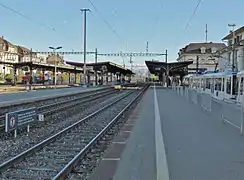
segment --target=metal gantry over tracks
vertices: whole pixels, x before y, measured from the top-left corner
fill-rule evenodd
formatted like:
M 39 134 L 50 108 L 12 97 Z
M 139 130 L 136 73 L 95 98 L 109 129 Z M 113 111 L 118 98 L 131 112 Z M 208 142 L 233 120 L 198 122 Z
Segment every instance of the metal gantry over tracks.
M 86 52 L 86 55 L 94 55 L 95 59 L 95 63 L 97 63 L 97 60 L 98 56 L 115 57 L 129 57 L 130 59 L 131 69 L 133 65 L 132 57 L 150 57 L 165 56 L 166 61 L 168 54 L 166 49 L 165 53 L 145 52 L 129 52 L 111 53 L 98 53 L 97 49 L 94 50 L 96 51 L 90 51 Z M 60 51 L 55 53 L 62 55 L 82 55 L 85 53 L 81 51 Z M 44 55 L 53 55 L 53 52 L 47 51 L 48 52 L 38 51 L 29 51 L 31 52 L 27 52 L 24 54 L 29 55 L 39 54 Z M 124 65 L 125 67 L 125 64 Z

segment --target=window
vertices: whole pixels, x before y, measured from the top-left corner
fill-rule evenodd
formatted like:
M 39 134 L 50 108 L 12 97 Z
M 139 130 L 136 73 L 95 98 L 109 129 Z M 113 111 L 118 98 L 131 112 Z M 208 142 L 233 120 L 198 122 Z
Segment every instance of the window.
M 232 44 L 232 40 L 229 40 L 228 42 L 228 46 L 231 46 Z
M 226 78 L 227 83 L 226 90 L 227 94 L 230 94 L 231 92 L 231 77 L 227 77 L 229 78 Z
M 201 80 L 201 89 L 202 87 L 205 91 L 205 82 L 202 78 Z
M 232 52 L 228 53 L 228 63 L 232 62 L 231 61 L 231 53 Z
M 211 49 L 212 53 L 216 53 L 217 49 L 214 47 L 212 48 Z
M 206 78 L 206 89 L 210 89 L 211 83 L 209 78 Z
M 224 92 L 225 85 L 224 80 L 224 78 L 222 78 L 222 92 Z
M 206 53 L 206 48 L 204 47 L 201 48 L 201 52 L 202 54 Z
M 211 93 L 214 93 L 214 79 L 210 79 L 210 87 Z
M 233 78 L 232 84 L 233 82 L 233 95 L 237 95 L 238 93 L 238 83 L 236 75 L 233 75 L 232 79 Z
M 240 88 L 239 92 L 240 90 L 240 95 L 243 95 L 243 80 L 244 78 L 242 76 L 241 78 L 240 84 Z
M 221 78 L 217 78 L 216 80 L 215 78 L 215 90 L 220 91 L 221 91 L 221 87 L 222 79 Z

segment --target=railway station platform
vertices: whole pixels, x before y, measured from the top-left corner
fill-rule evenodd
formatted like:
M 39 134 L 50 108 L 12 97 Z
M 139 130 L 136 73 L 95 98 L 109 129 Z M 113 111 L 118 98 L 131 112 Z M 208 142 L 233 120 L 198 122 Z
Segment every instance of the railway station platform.
M 244 139 L 236 128 L 224 124 L 213 115 L 205 112 L 200 107 L 180 96 L 173 90 L 154 87 L 150 87 L 122 129 L 118 136 L 115 137 L 96 170 L 89 180 L 101 179 L 106 180 L 112 179 L 117 180 L 244 180 Z
M 79 87 L 59 88 L 55 89 L 47 89 L 38 91 L 24 92 L 14 93 L 4 94 L 0 94 L 0 106 L 6 104 L 16 103 L 16 102 L 32 100 L 31 101 L 37 100 L 40 98 L 46 98 L 55 96 L 60 95 L 60 96 L 65 94 L 81 92 L 84 92 L 97 89 L 97 90 L 103 88 L 107 87 L 108 86 L 104 86 L 86 87 L 88 88 L 82 87 L 81 86 Z

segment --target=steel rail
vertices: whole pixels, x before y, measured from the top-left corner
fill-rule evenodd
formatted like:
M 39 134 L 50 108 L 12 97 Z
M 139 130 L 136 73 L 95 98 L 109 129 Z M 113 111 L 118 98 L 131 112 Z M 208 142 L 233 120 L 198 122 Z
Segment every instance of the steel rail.
M 45 115 L 49 113 L 52 113 L 65 108 L 69 108 L 71 106 L 76 105 L 82 103 L 86 103 L 87 101 L 82 101 L 72 104 L 68 104 L 68 103 L 74 102 L 83 99 L 81 100 L 89 98 L 95 95 L 96 96 L 98 95 L 99 96 L 92 99 L 88 99 L 89 101 L 97 99 L 101 97 L 101 95 L 107 95 L 107 93 L 112 94 L 109 92 L 113 92 L 114 93 L 119 91 L 113 90 L 108 90 L 106 91 L 98 92 L 91 94 L 86 95 L 88 96 L 83 96 L 78 98 L 67 100 L 66 100 L 59 102 L 46 105 L 38 107 L 37 108 L 38 113 L 43 113 Z M 4 121 L 5 115 L 1 115 L 0 118 L 0 122 L 5 122 Z M 3 128 L 4 126 L 4 124 L 2 123 L 0 124 L 0 128 Z M 53 107 L 51 106 L 56 107 L 58 108 L 48 109 L 49 107 Z M 64 106 L 59 106 L 63 104 L 67 104 L 69 105 Z M 46 111 L 44 110 L 41 111 L 41 109 L 45 109 L 45 108 L 49 110 Z
M 132 105 L 133 104 L 141 97 L 143 93 L 147 90 L 148 86 L 144 87 L 141 92 L 132 100 L 111 120 L 109 124 L 107 124 L 92 140 L 76 155 L 61 171 L 51 180 L 54 180 L 65 179 L 68 174 L 72 169 L 78 162 L 82 155 L 84 155 L 87 150 L 88 150 L 104 135 L 108 130 L 112 128 L 112 127 L 119 119 Z
M 59 137 L 65 133 L 79 125 L 84 122 L 88 120 L 92 117 L 93 117 L 99 113 L 110 107 L 128 96 L 134 92 L 132 91 L 130 91 L 123 96 L 113 102 L 112 102 L 105 106 L 94 112 L 82 119 L 67 127 L 55 134 L 49 137 L 41 142 L 26 150 L 12 158 L 8 160 L 1 164 L 0 165 L 0 173 L 1 173 L 5 172 L 3 171 L 11 167 L 14 163 L 19 161 L 25 157 L 41 149 L 47 145 L 48 144 L 54 141 Z
M 59 94 L 58 94 L 51 96 L 47 96 L 49 95 L 45 96 L 39 97 L 28 99 L 23 100 L 9 103 L 8 101 L 6 102 L 4 102 L 0 103 L 0 109 L 7 108 L 13 106 L 18 106 L 24 104 L 30 104 L 34 102 L 39 102 L 52 99 L 58 98 L 62 98 L 68 96 L 75 96 L 81 94 L 86 94 L 92 92 L 94 92 L 107 89 L 111 89 L 113 87 L 101 87 L 103 88 L 95 89 L 91 89 L 88 91 L 74 92 L 70 92 Z

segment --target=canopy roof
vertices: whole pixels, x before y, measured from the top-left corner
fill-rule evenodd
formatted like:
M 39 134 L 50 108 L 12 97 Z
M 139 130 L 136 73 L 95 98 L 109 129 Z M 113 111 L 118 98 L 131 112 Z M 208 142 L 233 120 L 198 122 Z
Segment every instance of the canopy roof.
M 118 72 L 125 75 L 128 75 L 135 74 L 129 69 L 114 63 L 108 61 L 106 62 L 91 63 L 87 63 L 86 65 L 88 69 L 92 69 L 96 71 L 101 71 L 106 70 L 108 72 L 114 73 L 114 74 Z M 74 62 L 70 61 L 66 61 L 67 64 L 72 65 L 78 67 L 82 67 L 83 69 L 84 63 Z
M 170 72 L 171 73 L 182 70 L 182 69 L 187 68 L 187 66 L 193 63 L 193 61 L 177 62 L 170 62 L 170 63 L 154 61 L 145 61 L 146 64 L 151 74 L 154 74 L 166 72 L 166 70 L 167 68 Z

